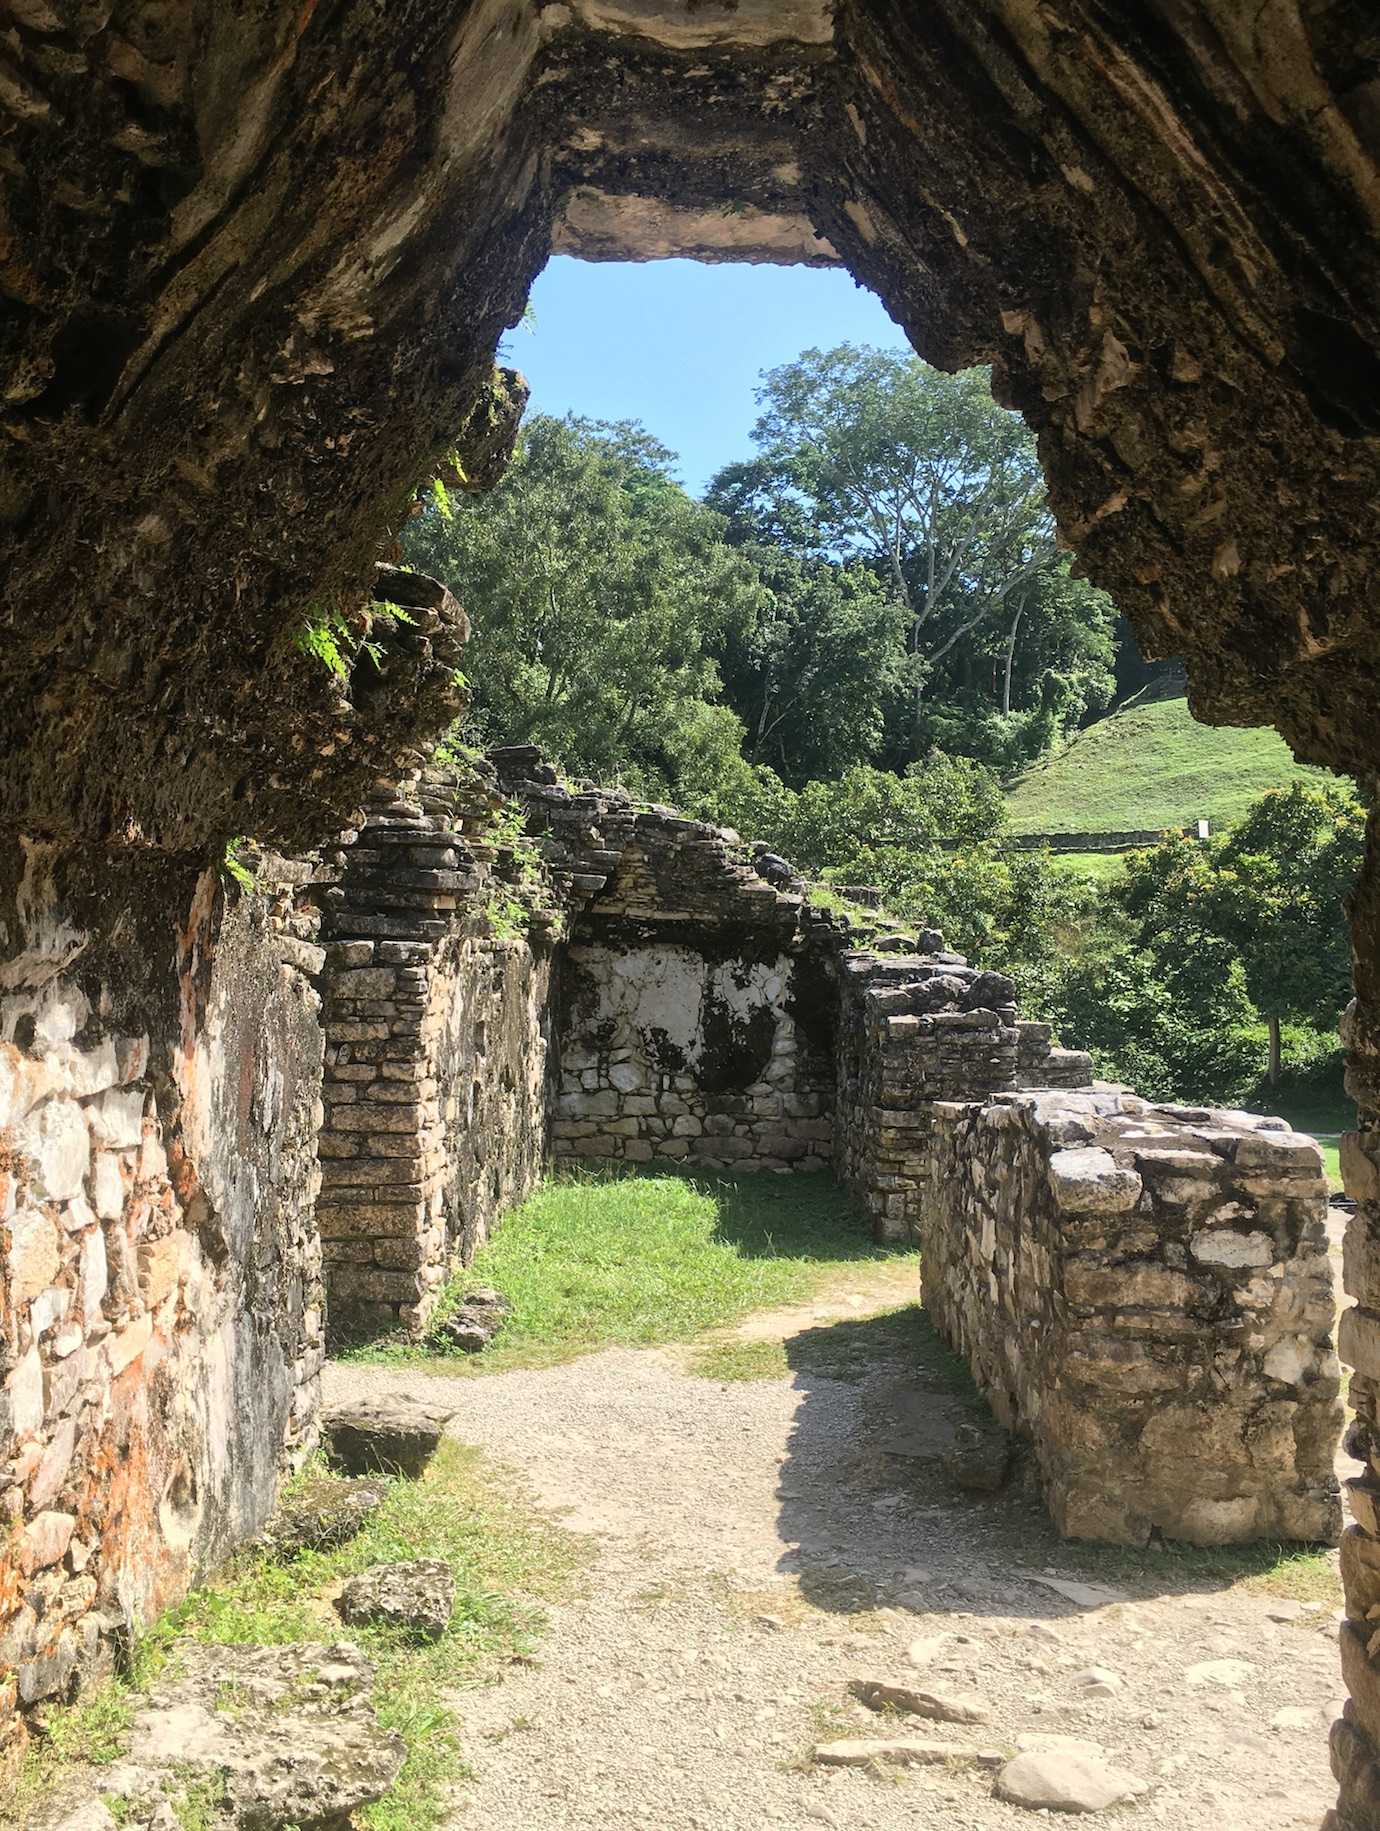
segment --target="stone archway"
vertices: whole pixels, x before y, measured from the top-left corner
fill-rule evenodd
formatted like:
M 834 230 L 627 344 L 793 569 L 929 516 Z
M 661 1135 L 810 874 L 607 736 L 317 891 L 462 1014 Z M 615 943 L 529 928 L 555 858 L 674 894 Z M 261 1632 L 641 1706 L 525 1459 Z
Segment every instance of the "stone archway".
M 453 443 L 467 482 L 479 487 L 501 466 L 519 401 L 491 356 L 552 244 L 589 255 L 838 259 L 877 290 L 925 356 L 945 367 L 991 361 L 1001 395 L 1035 425 L 1062 534 L 1131 618 L 1146 651 L 1185 655 L 1195 709 L 1218 722 L 1274 722 L 1304 758 L 1372 777 L 1380 642 L 1369 608 L 1380 472 L 1380 42 L 1360 0 L 1263 8 L 948 0 L 918 10 L 873 0 L 423 0 L 378 10 L 348 0 L 170 11 L 136 0 L 6 0 L 0 76 L 6 131 L 0 248 L 5 363 L 0 819 L 6 830 L 7 986 L 80 1037 L 100 1002 L 52 1014 L 51 984 L 70 969 L 120 983 L 111 1014 L 177 1057 L 177 1071 L 151 1091 L 161 1124 L 214 1130 L 225 1105 L 198 1047 L 217 935 L 193 889 L 199 862 L 235 834 L 304 847 L 344 824 L 369 784 L 406 766 L 451 714 L 457 612 L 441 599 L 392 641 L 381 680 L 353 683 L 307 663 L 292 642 L 306 624 L 363 628 L 370 572 L 415 486 Z M 1362 1203 L 1349 1254 L 1355 1447 L 1371 1453 L 1380 1362 L 1380 1247 L 1380 862 L 1375 849 L 1354 907 L 1358 1002 L 1349 1037 L 1352 1088 L 1367 1117 L 1347 1149 L 1348 1184 Z M 1343 1630 L 1354 1719 L 1336 1741 L 1347 1825 L 1380 1821 L 1380 1689 L 1360 1630 Z M 1365 1480 L 1344 1559 L 1353 1614 L 1380 1600 L 1379 1483 Z M 175 1149 L 165 1183 L 186 1206 L 225 1204 Z M 160 969 L 174 925 L 182 938 L 179 975 Z M 110 1092 L 144 1072 L 121 1058 Z

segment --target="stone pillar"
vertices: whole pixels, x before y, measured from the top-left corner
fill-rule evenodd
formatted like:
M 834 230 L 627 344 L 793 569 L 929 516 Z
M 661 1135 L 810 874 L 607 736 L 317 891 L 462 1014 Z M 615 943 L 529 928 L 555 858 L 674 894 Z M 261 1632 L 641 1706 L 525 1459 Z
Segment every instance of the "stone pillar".
M 1012 982 L 1001 974 L 973 970 L 959 955 L 857 952 L 844 953 L 838 962 L 840 1011 L 834 1167 L 871 1216 L 879 1239 L 915 1237 L 934 1101 L 980 1099 L 1016 1086 L 1018 1036 Z

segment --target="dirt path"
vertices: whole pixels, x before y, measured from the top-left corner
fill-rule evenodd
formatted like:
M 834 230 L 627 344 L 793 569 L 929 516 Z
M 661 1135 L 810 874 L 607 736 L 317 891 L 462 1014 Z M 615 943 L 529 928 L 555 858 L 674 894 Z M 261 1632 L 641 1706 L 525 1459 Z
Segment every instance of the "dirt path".
M 1116 1823 L 1224 1831 L 1314 1831 L 1334 1795 L 1325 1742 L 1340 1686 L 1331 1604 L 1294 1610 L 1272 1598 L 1147 1572 L 1119 1580 L 1053 1537 L 1037 1504 L 1019 1492 L 979 1498 L 956 1490 L 941 1463 L 966 1409 L 941 1368 L 897 1357 L 894 1325 L 868 1319 L 910 1275 L 905 1269 L 838 1289 L 820 1306 L 762 1313 L 734 1331 L 742 1340 L 783 1339 L 794 1370 L 779 1378 L 721 1384 L 689 1373 L 682 1350 L 609 1350 L 563 1366 L 463 1381 L 356 1365 L 328 1369 L 328 1394 L 399 1388 L 459 1403 L 455 1434 L 520 1471 L 539 1503 L 593 1541 L 583 1594 L 555 1612 L 537 1664 L 458 1700 L 474 1779 L 456 1794 L 455 1831 L 752 1831 L 763 1824 L 870 1831 L 1032 1826 L 1033 1814 L 993 1798 L 990 1770 L 944 1765 L 888 1774 L 812 1766 L 808 1753 L 821 1738 L 909 1733 L 1011 1754 L 1025 1734 L 1085 1737 L 1150 1786 L 1107 1816 Z M 979 1694 L 992 1714 L 980 1727 L 879 1717 L 849 1696 L 849 1680 L 896 1678 Z M 1085 1608 L 1034 1579 L 1051 1575 L 1114 1589 L 1121 1599 Z M 1201 1662 L 1239 1662 L 1192 1675 Z

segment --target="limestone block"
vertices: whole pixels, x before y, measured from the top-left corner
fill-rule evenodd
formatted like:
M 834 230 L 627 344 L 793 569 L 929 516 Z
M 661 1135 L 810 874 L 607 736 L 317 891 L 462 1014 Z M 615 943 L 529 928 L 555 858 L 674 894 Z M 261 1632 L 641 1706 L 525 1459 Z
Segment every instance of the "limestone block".
M 1364 1620 L 1371 1609 L 1380 1603 L 1380 1541 L 1356 1525 L 1347 1526 L 1340 1539 L 1340 1572 L 1348 1616 L 1354 1620 Z
M 1343 1311 L 1339 1325 L 1337 1348 L 1341 1361 L 1369 1378 L 1380 1378 L 1380 1314 L 1356 1306 Z
M 1339 1638 L 1342 1672 L 1350 1698 L 1349 1713 L 1374 1744 L 1380 1741 L 1380 1671 L 1367 1655 L 1367 1645 L 1373 1631 L 1370 1624 L 1360 1624 L 1348 1620 L 1342 1624 Z
M 1063 1272 L 1065 1294 L 1071 1303 L 1088 1307 L 1148 1306 L 1181 1310 L 1188 1307 L 1197 1293 L 1197 1285 L 1183 1273 L 1145 1262 L 1111 1263 L 1097 1258 L 1082 1257 L 1065 1261 Z
M 97 1216 L 104 1220 L 118 1219 L 123 1213 L 126 1192 L 121 1159 L 117 1154 L 109 1151 L 96 1151 L 92 1163 L 92 1198 Z
M 1048 1181 L 1056 1203 L 1061 1210 L 1078 1213 L 1117 1213 L 1132 1209 L 1141 1197 L 1143 1186 L 1141 1178 L 1135 1171 L 1118 1166 L 1109 1152 L 1095 1146 L 1054 1151 L 1049 1160 Z
M 1364 1202 L 1380 1202 L 1380 1133 L 1347 1131 L 1340 1136 L 1340 1170 L 1346 1194 L 1354 1200 Z
M 1225 1228 L 1200 1230 L 1190 1238 L 1190 1252 L 1199 1262 L 1229 1270 L 1238 1270 L 1269 1265 L 1275 1258 L 1274 1244 L 1266 1234 L 1256 1231 L 1244 1234 Z
M 9 1299 L 15 1304 L 29 1303 L 57 1278 L 61 1262 L 60 1231 L 45 1213 L 33 1209 L 18 1211 L 10 1223 L 10 1246 L 8 1256 Z
M 146 1312 L 109 1336 L 103 1346 L 110 1365 L 112 1377 L 117 1377 L 136 1359 L 142 1354 L 152 1338 L 154 1317 Z
M 137 1088 L 110 1090 L 87 1104 L 84 1109 L 91 1128 L 91 1138 L 96 1145 L 109 1149 L 137 1148 L 143 1139 L 144 1090 Z
M 645 1074 L 629 1062 L 615 1064 L 609 1069 L 608 1080 L 613 1088 L 625 1094 L 633 1093 L 643 1088 L 647 1083 Z
M 1306 1171 L 1322 1174 L 1322 1154 L 1316 1142 L 1309 1136 L 1288 1131 L 1251 1131 L 1239 1139 L 1233 1154 L 1235 1162 L 1241 1166 L 1277 1167 L 1290 1172 Z
M 30 1482 L 28 1500 L 30 1509 L 38 1511 L 48 1508 L 57 1497 L 66 1478 L 73 1459 L 76 1439 L 76 1421 L 69 1417 L 59 1425 L 49 1442 Z
M 37 1347 L 32 1347 L 18 1362 L 5 1380 L 5 1391 L 10 1427 L 16 1440 L 21 1439 L 39 1430 L 44 1419 L 44 1387 L 42 1361 Z
M 64 1201 L 81 1194 L 90 1159 L 90 1140 L 83 1108 L 73 1100 L 53 1097 L 34 1108 L 15 1132 L 17 1150 L 31 1160 L 30 1177 L 31 1193 L 39 1199 Z M 98 1104 L 128 1097 L 114 1092 L 101 1096 Z
M 65 1555 L 76 1524 L 73 1515 L 46 1509 L 37 1513 L 25 1528 L 20 1538 L 19 1561 L 24 1574 L 30 1575 L 59 1563 Z
M 138 1277 L 142 1294 L 149 1309 L 155 1309 L 175 1287 L 179 1278 L 185 1235 L 173 1233 L 158 1240 L 140 1243 L 137 1250 Z

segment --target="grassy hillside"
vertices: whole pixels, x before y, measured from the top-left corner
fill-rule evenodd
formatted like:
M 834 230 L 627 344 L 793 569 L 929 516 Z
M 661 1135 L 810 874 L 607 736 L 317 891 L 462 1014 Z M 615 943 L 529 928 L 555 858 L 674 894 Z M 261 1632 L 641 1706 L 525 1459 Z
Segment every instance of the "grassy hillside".
M 1064 751 L 1020 777 L 1007 796 L 1011 830 L 1016 833 L 1178 827 L 1206 817 L 1217 828 L 1237 820 L 1259 794 L 1297 779 L 1329 780 L 1328 772 L 1298 765 L 1273 729 L 1212 728 L 1193 721 L 1185 698 L 1146 702 L 1137 698 L 1081 733 Z

